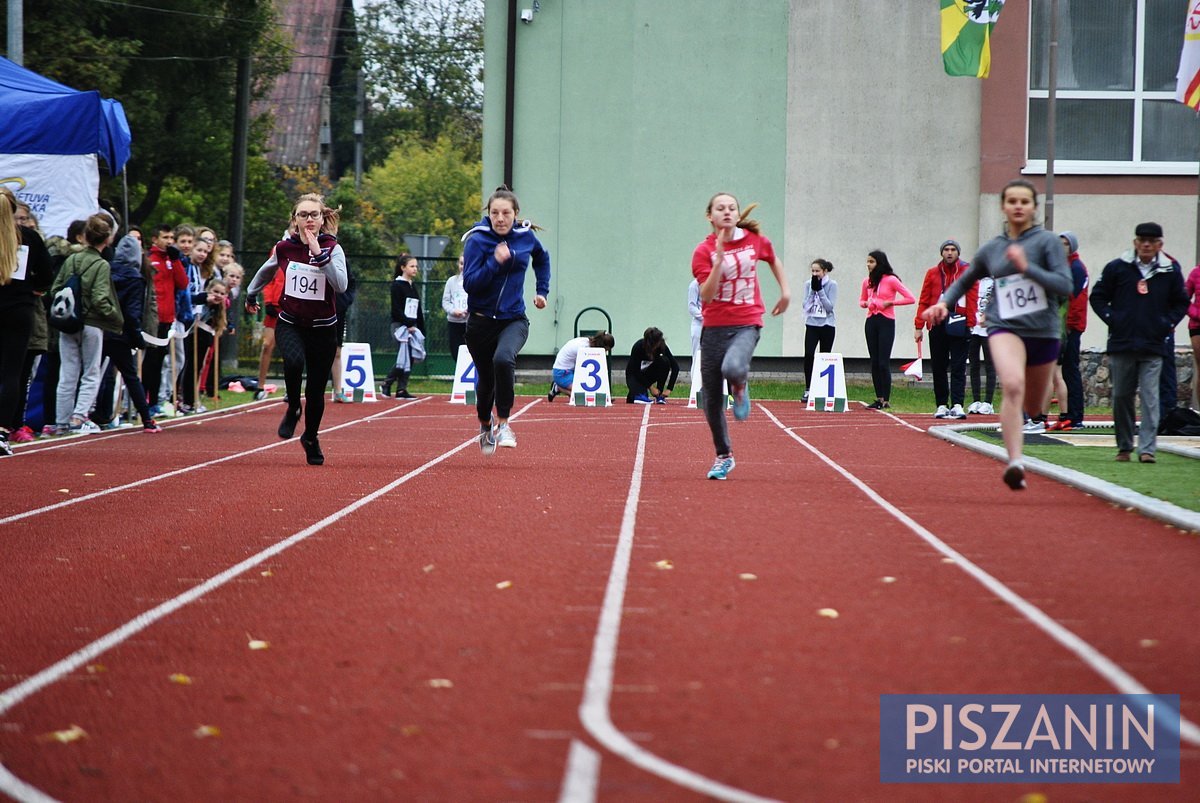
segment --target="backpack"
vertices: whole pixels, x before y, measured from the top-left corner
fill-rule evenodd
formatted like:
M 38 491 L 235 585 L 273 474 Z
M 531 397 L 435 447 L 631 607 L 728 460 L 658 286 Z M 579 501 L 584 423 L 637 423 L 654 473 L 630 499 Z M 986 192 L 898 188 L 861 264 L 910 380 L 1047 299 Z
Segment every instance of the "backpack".
M 71 334 L 80 332 L 84 326 L 82 287 L 81 279 L 78 273 L 72 273 L 62 288 L 54 295 L 49 309 L 48 320 L 49 325 L 61 332 Z
M 1157 435 L 1178 435 L 1191 436 L 1200 435 L 1200 412 L 1184 407 L 1176 407 L 1171 410 L 1162 418 Z

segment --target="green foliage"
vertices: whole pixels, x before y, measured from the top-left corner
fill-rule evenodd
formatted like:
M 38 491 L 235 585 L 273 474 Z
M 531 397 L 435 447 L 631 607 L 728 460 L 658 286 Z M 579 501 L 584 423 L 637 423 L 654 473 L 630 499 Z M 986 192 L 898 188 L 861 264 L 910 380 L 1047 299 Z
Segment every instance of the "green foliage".
M 411 140 L 394 149 L 384 163 L 373 169 L 365 176 L 364 191 L 369 200 L 381 213 L 386 232 L 385 239 L 393 252 L 403 248 L 403 234 L 430 234 L 447 236 L 452 241 L 446 255 L 457 255 L 459 236 L 478 220 L 482 203 L 480 194 L 481 162 L 468 160 L 452 143 L 449 137 L 443 136 L 431 145 Z
M 478 159 L 482 107 L 483 33 L 483 0 L 376 0 L 365 5 L 360 19 L 362 58 L 370 82 L 367 89 L 369 108 L 366 122 L 367 164 L 378 164 L 408 137 L 415 136 L 430 144 L 445 135 L 471 158 Z

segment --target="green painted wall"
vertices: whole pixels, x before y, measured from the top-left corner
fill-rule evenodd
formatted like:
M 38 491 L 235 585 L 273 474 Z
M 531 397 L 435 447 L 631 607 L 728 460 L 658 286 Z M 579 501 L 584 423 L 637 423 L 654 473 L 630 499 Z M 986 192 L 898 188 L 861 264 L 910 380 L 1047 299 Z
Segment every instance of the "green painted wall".
M 785 0 L 705 0 L 542 0 L 531 24 L 517 24 L 514 188 L 522 202 L 522 214 L 546 229 L 539 235 L 552 254 L 553 276 L 550 308 L 539 312 L 528 303 L 532 325 L 526 354 L 551 354 L 572 335 L 576 313 L 587 306 L 602 306 L 612 317 L 618 352 L 625 352 L 650 324 L 661 327 L 676 354 L 688 354 L 689 326 L 686 303 L 692 249 L 710 230 L 703 214 L 709 197 L 717 191 L 732 191 L 744 203 L 761 202 L 757 216 L 780 253 L 784 253 L 789 3 Z M 507 1 L 488 0 L 485 25 L 484 198 L 502 181 Z M 782 326 L 769 319 L 757 353 L 768 357 L 782 354 Z M 763 292 L 769 309 L 779 293 L 769 270 L 763 265 Z M 593 329 L 604 320 L 592 312 L 580 324 Z M 534 0 L 520 0 L 519 7 L 532 8 Z

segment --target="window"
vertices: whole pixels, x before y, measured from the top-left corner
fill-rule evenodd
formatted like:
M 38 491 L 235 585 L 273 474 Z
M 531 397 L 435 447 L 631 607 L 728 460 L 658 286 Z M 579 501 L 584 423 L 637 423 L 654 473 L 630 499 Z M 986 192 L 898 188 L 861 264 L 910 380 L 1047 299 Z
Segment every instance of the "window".
M 1176 74 L 1188 5 L 1174 0 L 1033 0 L 1031 7 L 1027 172 L 1044 172 L 1047 146 L 1050 22 L 1051 2 L 1058 3 L 1058 30 L 1055 144 L 1055 172 L 1082 174 L 1195 174 L 1200 153 L 1200 121 L 1195 112 L 1174 100 Z

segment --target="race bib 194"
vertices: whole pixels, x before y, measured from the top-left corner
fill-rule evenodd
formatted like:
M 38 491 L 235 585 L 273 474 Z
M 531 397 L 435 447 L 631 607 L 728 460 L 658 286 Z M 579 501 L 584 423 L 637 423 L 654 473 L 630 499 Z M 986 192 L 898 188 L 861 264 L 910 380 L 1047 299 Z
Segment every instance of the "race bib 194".
M 298 299 L 315 300 L 321 300 L 325 298 L 326 286 L 326 278 L 322 269 L 314 266 L 293 262 L 289 262 L 286 269 L 284 294 Z
M 999 316 L 1003 320 L 1009 320 L 1047 309 L 1048 305 L 1045 289 L 1024 275 L 1014 275 L 996 279 L 994 292 L 996 298 Z

